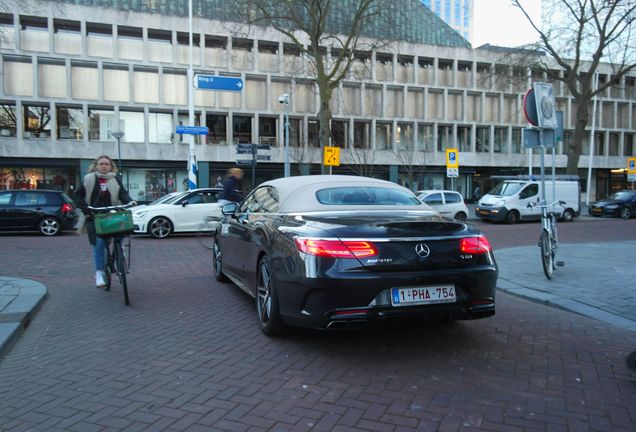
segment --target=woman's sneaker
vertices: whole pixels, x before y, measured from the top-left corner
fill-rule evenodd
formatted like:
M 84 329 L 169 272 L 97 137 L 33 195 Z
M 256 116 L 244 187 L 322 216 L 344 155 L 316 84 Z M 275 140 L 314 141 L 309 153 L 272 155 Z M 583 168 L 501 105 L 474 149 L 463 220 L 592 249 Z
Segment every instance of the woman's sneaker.
M 105 288 L 106 286 L 105 276 L 103 271 L 96 271 L 95 278 L 96 287 L 99 288 Z

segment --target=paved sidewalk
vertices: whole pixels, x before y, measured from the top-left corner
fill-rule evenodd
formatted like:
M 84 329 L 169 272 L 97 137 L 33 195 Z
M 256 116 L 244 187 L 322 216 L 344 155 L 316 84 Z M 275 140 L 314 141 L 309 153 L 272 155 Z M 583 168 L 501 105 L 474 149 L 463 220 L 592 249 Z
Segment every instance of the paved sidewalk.
M 45 286 L 37 282 L 31 280 L 0 276 L 0 356 L 11 347 L 17 338 L 29 325 L 34 315 L 47 296 L 47 290 Z
M 565 267 L 557 267 L 551 280 L 547 279 L 543 272 L 538 246 L 528 246 L 496 250 L 495 254 L 500 270 L 498 284 L 498 289 L 529 299 L 561 308 L 630 330 L 636 331 L 636 288 L 634 284 L 634 258 L 636 251 L 636 241 L 606 243 L 560 244 L 557 254 L 557 261 L 564 261 Z

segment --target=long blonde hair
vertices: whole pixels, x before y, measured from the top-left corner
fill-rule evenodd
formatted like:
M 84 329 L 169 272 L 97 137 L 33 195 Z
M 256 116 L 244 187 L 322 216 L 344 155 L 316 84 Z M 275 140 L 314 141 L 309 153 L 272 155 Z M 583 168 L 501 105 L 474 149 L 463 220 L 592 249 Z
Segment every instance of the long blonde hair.
M 111 172 L 117 173 L 118 172 L 118 168 L 114 161 L 108 156 L 106 155 L 101 155 L 91 162 L 88 169 L 88 173 L 90 173 L 96 171 L 96 167 L 97 163 L 100 159 L 105 158 L 110 161 L 111 167 Z

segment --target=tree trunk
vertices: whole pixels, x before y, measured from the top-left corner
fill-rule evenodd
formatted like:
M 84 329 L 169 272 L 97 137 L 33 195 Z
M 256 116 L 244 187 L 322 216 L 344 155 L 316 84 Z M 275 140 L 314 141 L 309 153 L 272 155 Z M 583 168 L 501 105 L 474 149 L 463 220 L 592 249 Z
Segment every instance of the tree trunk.
M 324 147 L 329 145 L 330 141 L 331 129 L 330 123 L 332 118 L 332 113 L 330 107 L 330 101 L 332 94 L 331 90 L 327 88 L 320 88 L 319 86 L 321 103 L 318 115 L 319 121 L 319 134 L 320 150 L 321 172 L 323 174 L 328 174 L 330 169 L 323 164 Z
M 586 133 L 585 129 L 587 125 L 589 117 L 588 107 L 588 103 L 581 103 L 577 106 L 576 117 L 576 121 L 573 139 L 568 144 L 566 148 L 567 161 L 566 174 L 571 175 L 578 175 L 578 165 L 583 146 L 582 145 L 584 137 Z

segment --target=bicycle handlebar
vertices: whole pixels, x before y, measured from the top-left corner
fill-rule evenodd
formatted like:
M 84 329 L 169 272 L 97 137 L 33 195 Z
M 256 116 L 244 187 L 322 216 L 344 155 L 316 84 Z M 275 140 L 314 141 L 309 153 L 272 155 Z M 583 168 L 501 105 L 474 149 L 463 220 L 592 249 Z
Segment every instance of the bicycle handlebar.
M 128 203 L 121 205 L 111 206 L 101 207 L 97 207 L 87 206 L 87 210 L 88 209 L 92 212 L 107 212 L 113 210 L 123 210 L 133 206 L 137 205 L 136 201 L 132 201 Z

